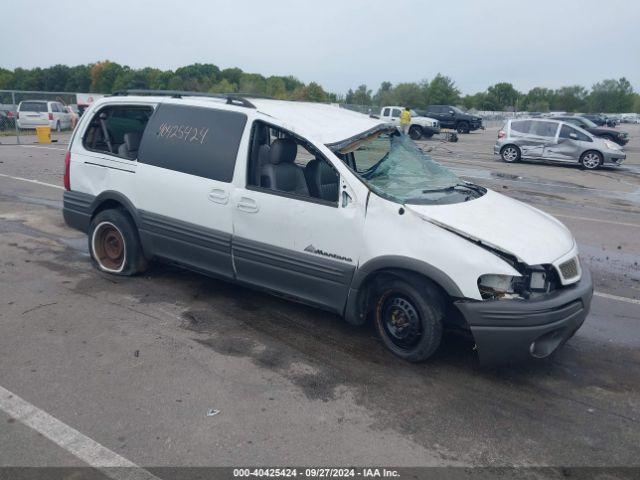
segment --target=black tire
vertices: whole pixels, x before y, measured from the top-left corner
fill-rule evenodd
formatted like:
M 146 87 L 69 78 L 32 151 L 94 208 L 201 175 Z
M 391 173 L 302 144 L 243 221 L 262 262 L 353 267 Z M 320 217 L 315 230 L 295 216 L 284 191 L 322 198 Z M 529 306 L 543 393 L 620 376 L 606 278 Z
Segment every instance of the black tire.
M 465 121 L 462 121 L 457 123 L 456 129 L 458 133 L 463 134 L 468 134 L 470 131 L 469 123 Z
M 374 321 L 378 334 L 387 348 L 395 355 L 409 362 L 421 362 L 432 356 L 439 346 L 442 338 L 442 327 L 444 307 L 442 297 L 436 288 L 426 282 L 408 282 L 399 278 L 391 278 L 380 287 L 375 295 L 374 316 Z
M 418 140 L 422 138 L 423 132 L 423 128 L 417 125 L 411 125 L 408 132 L 411 139 L 414 140 Z
M 514 163 L 520 161 L 521 157 L 521 151 L 518 146 L 510 144 L 503 147 L 500 152 L 502 160 L 507 163 Z
M 91 221 L 88 234 L 88 241 L 89 251 L 93 262 L 98 270 L 108 273 L 125 276 L 131 276 L 143 272 L 147 267 L 147 261 L 143 253 L 136 226 L 127 212 L 119 209 L 108 209 L 98 213 Z
M 598 169 L 602 165 L 603 161 L 603 157 L 601 153 L 593 150 L 591 150 L 583 153 L 579 160 L 582 167 L 588 170 L 593 170 Z

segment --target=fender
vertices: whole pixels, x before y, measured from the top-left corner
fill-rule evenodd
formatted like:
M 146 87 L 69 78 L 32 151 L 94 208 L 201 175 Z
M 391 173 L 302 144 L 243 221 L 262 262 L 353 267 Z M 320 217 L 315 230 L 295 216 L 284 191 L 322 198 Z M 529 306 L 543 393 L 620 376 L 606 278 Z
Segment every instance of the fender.
M 344 317 L 347 322 L 355 325 L 359 325 L 363 324 L 365 320 L 365 313 L 360 303 L 361 299 L 360 290 L 370 275 L 381 270 L 400 269 L 410 271 L 428 278 L 440 286 L 449 295 L 454 298 L 463 298 L 464 296 L 455 282 L 445 273 L 441 270 L 425 262 L 408 257 L 392 255 L 386 255 L 369 260 L 357 269 L 352 280 L 344 313 Z
M 92 201 L 90 208 L 91 216 L 93 216 L 98 208 L 106 201 L 115 201 L 121 204 L 131 216 L 137 228 L 140 226 L 140 219 L 137 210 L 131 201 L 126 196 L 119 192 L 110 190 L 102 192 Z

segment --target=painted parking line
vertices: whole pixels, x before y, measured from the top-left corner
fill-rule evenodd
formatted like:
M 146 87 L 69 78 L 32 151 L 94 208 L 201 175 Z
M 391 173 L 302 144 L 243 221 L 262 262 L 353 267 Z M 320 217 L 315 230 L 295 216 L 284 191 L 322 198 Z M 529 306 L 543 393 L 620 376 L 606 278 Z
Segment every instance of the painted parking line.
M 614 295 L 596 291 L 595 293 L 594 291 L 594 296 L 596 296 L 612 300 L 617 301 L 633 304 L 640 305 L 640 299 L 636 299 Z
M 62 145 L 66 145 L 60 148 L 35 145 L 12 144 L 11 144 L 3 144 L 4 147 L 10 147 L 15 146 L 13 147 L 30 148 L 45 149 L 61 151 L 66 151 L 66 146 L 68 144 L 60 144 Z
M 62 422 L 8 390 L 0 386 L 0 409 L 6 414 L 41 434 L 61 448 L 92 467 L 98 469 L 106 476 L 115 480 L 159 480 L 159 478 L 132 462 L 109 449 Z
M 59 185 L 52 184 L 32 179 L 27 179 L 25 178 L 12 176 L 4 174 L 0 174 L 0 177 L 27 182 L 36 184 L 53 188 L 64 190 L 64 187 Z
M 615 225 L 626 226 L 640 228 L 640 224 L 629 223 L 625 222 L 621 222 L 610 220 L 606 220 L 602 219 L 568 215 L 557 213 L 552 213 L 553 216 L 584 221 L 589 221 L 599 223 L 603 223 Z

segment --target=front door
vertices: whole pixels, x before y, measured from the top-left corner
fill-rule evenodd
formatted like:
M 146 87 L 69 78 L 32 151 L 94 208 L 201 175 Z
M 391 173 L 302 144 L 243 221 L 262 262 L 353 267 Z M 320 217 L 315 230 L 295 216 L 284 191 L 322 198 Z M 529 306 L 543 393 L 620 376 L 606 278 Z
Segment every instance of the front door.
M 559 134 L 558 142 L 545 147 L 544 158 L 548 160 L 568 162 L 578 162 L 580 155 L 588 146 L 588 142 L 591 142 L 591 138 L 577 129 L 565 124 L 561 126 Z
M 235 189 L 233 196 L 233 256 L 237 279 L 342 313 L 347 297 L 352 276 L 358 261 L 363 225 L 366 198 L 358 198 L 348 185 L 320 152 L 303 139 L 278 128 L 268 125 L 269 132 L 262 145 L 252 145 L 252 150 L 269 151 L 266 163 L 249 165 L 247 180 L 242 187 Z M 253 131 L 266 127 L 264 123 L 256 121 Z M 251 153 L 250 162 L 258 162 L 259 156 Z M 261 168 L 260 174 L 253 174 L 254 168 Z

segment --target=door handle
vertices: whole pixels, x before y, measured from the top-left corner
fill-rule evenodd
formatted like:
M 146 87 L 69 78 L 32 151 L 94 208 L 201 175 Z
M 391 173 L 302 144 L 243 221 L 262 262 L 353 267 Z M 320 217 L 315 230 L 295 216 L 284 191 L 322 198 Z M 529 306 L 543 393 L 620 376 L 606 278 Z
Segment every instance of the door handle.
M 252 199 L 248 197 L 241 197 L 237 204 L 237 208 L 241 211 L 248 213 L 255 213 L 259 211 L 259 208 L 256 202 Z
M 208 195 L 208 199 L 213 202 L 223 204 L 227 204 L 229 199 L 229 194 L 225 190 L 216 188 L 210 191 Z

